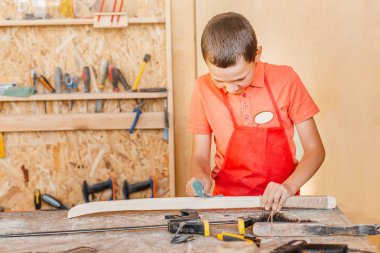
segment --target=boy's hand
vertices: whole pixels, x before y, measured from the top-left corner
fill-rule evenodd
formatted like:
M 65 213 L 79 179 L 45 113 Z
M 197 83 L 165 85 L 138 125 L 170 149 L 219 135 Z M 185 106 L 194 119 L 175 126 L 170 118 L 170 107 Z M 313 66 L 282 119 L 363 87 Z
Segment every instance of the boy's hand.
M 193 190 L 192 185 L 195 180 L 199 180 L 203 186 L 204 191 L 205 195 L 211 196 L 211 195 L 210 191 L 212 186 L 212 182 L 211 178 L 207 177 L 202 177 L 198 178 L 192 177 L 191 179 L 187 181 L 186 188 L 186 192 L 188 196 L 193 197 L 195 196 Z
M 270 182 L 267 186 L 261 199 L 261 204 L 266 210 L 270 210 L 271 206 L 274 211 L 280 211 L 288 197 L 294 195 L 285 185 L 276 183 L 274 182 Z

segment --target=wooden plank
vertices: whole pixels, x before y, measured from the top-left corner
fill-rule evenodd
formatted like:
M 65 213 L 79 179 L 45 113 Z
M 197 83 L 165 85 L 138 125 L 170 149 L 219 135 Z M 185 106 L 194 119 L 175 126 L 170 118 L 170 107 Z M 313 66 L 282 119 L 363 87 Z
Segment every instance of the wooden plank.
M 51 101 L 72 100 L 88 100 L 107 99 L 111 100 L 116 99 L 146 99 L 163 98 L 167 97 L 167 92 L 116 92 L 118 93 L 112 92 L 104 92 L 100 93 L 73 93 L 51 94 L 42 94 L 32 95 L 28 97 L 20 97 L 0 96 L 0 102 L 14 102 L 37 101 Z
M 374 235 L 379 234 L 379 225 L 364 225 L 364 224 L 352 226 L 331 226 L 323 224 L 315 223 L 277 223 L 259 222 L 254 224 L 253 229 L 253 234 L 257 236 L 285 236 L 300 237 L 321 236 L 344 235 Z
M 1 132 L 14 132 L 37 131 L 52 131 L 75 130 L 100 130 L 123 129 L 127 129 L 131 126 L 136 114 L 131 112 L 132 113 L 109 113 L 87 114 L 69 114 L 31 115 L 1 115 L 0 118 Z M 136 126 L 136 129 L 164 129 L 164 112 L 143 112 L 140 116 L 139 120 Z
M 27 26 L 47 26 L 76 25 L 93 25 L 94 23 L 93 19 L 91 18 L 88 18 L 84 19 L 52 19 L 30 20 L 4 20 L 0 21 L 0 27 L 6 27 Z M 128 20 L 128 24 L 161 24 L 165 23 L 165 20 L 158 18 L 129 18 Z
M 95 202 L 78 205 L 70 209 L 68 214 L 68 218 L 72 218 L 88 214 L 110 212 L 132 210 L 174 210 L 187 209 L 189 208 L 198 210 L 203 209 L 249 208 L 261 207 L 260 200 L 261 196 L 242 196 L 240 197 L 223 197 L 205 198 L 191 197 L 169 198 L 145 199 L 120 200 L 116 201 L 105 201 Z M 336 207 L 336 201 L 334 197 L 328 196 L 291 196 L 285 203 L 284 207 L 293 208 L 308 208 L 331 209 Z
M 172 52 L 171 19 L 171 7 L 170 0 L 165 0 L 165 19 L 166 41 L 166 51 L 167 81 L 168 93 L 167 95 L 168 99 L 167 104 L 168 102 L 168 113 L 169 127 L 168 131 L 169 137 L 168 135 L 169 155 L 169 183 L 170 197 L 175 197 L 175 157 L 174 134 L 174 119 L 173 110 L 174 112 L 173 105 L 173 84 L 172 61 Z

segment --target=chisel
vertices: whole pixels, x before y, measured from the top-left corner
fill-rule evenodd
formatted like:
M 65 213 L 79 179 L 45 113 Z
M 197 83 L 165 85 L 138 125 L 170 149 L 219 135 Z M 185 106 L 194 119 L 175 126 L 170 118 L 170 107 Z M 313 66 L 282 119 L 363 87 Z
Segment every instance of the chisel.
M 104 88 L 107 77 L 108 69 L 108 62 L 107 60 L 103 60 L 101 63 L 100 76 L 101 74 L 101 81 L 98 88 L 99 88 L 99 92 L 102 92 Z M 102 112 L 102 105 L 103 103 L 101 99 L 100 99 L 96 101 L 95 108 L 95 113 L 99 113 Z
M 84 85 L 84 91 L 85 93 L 89 93 L 90 92 L 90 88 L 91 80 L 90 70 L 88 66 L 85 66 L 82 71 L 82 78 Z M 86 111 L 88 114 L 88 101 L 86 101 Z

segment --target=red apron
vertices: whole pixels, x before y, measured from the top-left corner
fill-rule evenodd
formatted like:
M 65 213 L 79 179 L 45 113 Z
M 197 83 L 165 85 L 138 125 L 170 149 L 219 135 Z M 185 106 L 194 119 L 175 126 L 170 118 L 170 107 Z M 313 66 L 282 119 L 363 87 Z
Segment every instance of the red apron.
M 279 122 L 279 127 L 271 127 L 241 126 L 237 125 L 231 106 L 224 91 L 222 91 L 225 103 L 229 111 L 234 124 L 234 130 L 228 144 L 223 165 L 218 174 L 211 175 L 215 181 L 214 195 L 221 194 L 225 196 L 251 196 L 262 195 L 268 183 L 272 181 L 278 183 L 282 183 L 292 174 L 296 167 L 293 158 L 278 107 L 266 78 L 264 77 L 265 86 L 269 95 Z

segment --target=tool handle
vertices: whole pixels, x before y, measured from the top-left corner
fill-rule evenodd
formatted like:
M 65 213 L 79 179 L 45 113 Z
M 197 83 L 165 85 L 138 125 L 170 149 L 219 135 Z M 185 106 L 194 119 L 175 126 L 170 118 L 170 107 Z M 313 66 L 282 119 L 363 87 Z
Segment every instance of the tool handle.
M 57 199 L 52 196 L 48 194 L 43 194 L 42 196 L 42 200 L 46 203 L 50 205 L 59 209 L 66 210 L 70 209 L 68 208 Z
M 164 111 L 165 127 L 163 133 L 163 137 L 164 141 L 168 141 L 168 137 L 169 119 L 168 112 L 167 99 L 164 99 Z
M 35 190 L 34 195 L 34 199 L 35 209 L 37 210 L 41 209 L 41 194 L 40 190 L 36 189 L 38 190 Z
M 58 93 L 62 93 L 62 71 L 60 67 L 56 67 L 54 74 L 54 80 L 57 94 Z
M 113 87 L 113 91 L 115 92 L 119 92 L 119 90 L 118 83 L 119 79 L 116 69 L 111 65 L 109 68 L 109 77 L 112 83 Z
M 136 115 L 132 124 L 132 125 L 129 130 L 129 131 L 131 135 L 134 131 L 138 121 L 141 113 L 142 113 L 141 109 L 137 108 L 132 111 L 137 113 L 136 114 Z
M 108 68 L 108 61 L 106 60 L 102 60 L 101 65 L 100 73 L 101 79 L 101 81 L 99 85 L 99 89 L 102 90 L 104 89 L 104 86 L 107 78 Z
M 117 68 L 117 70 L 116 68 L 117 74 L 121 83 L 126 91 L 131 90 L 131 87 L 126 80 L 125 77 L 120 70 L 120 69 Z
M 84 91 L 85 93 L 89 93 L 90 91 L 90 87 L 91 79 L 90 70 L 88 66 L 84 66 L 86 67 L 83 67 L 82 74 L 82 78 L 84 85 Z
M 40 77 L 38 79 L 41 84 L 51 93 L 55 93 L 56 92 L 55 90 L 51 85 L 47 79 L 42 75 L 40 75 Z
M 137 89 L 134 91 L 141 92 L 167 92 L 167 88 L 143 88 L 139 89 Z
M 129 199 L 129 195 L 133 193 L 141 191 L 147 189 L 152 189 L 152 193 L 151 197 L 154 197 L 154 182 L 153 177 L 151 177 L 147 180 L 143 181 L 132 184 L 128 184 L 127 180 L 124 180 L 123 187 L 123 194 L 125 199 Z

